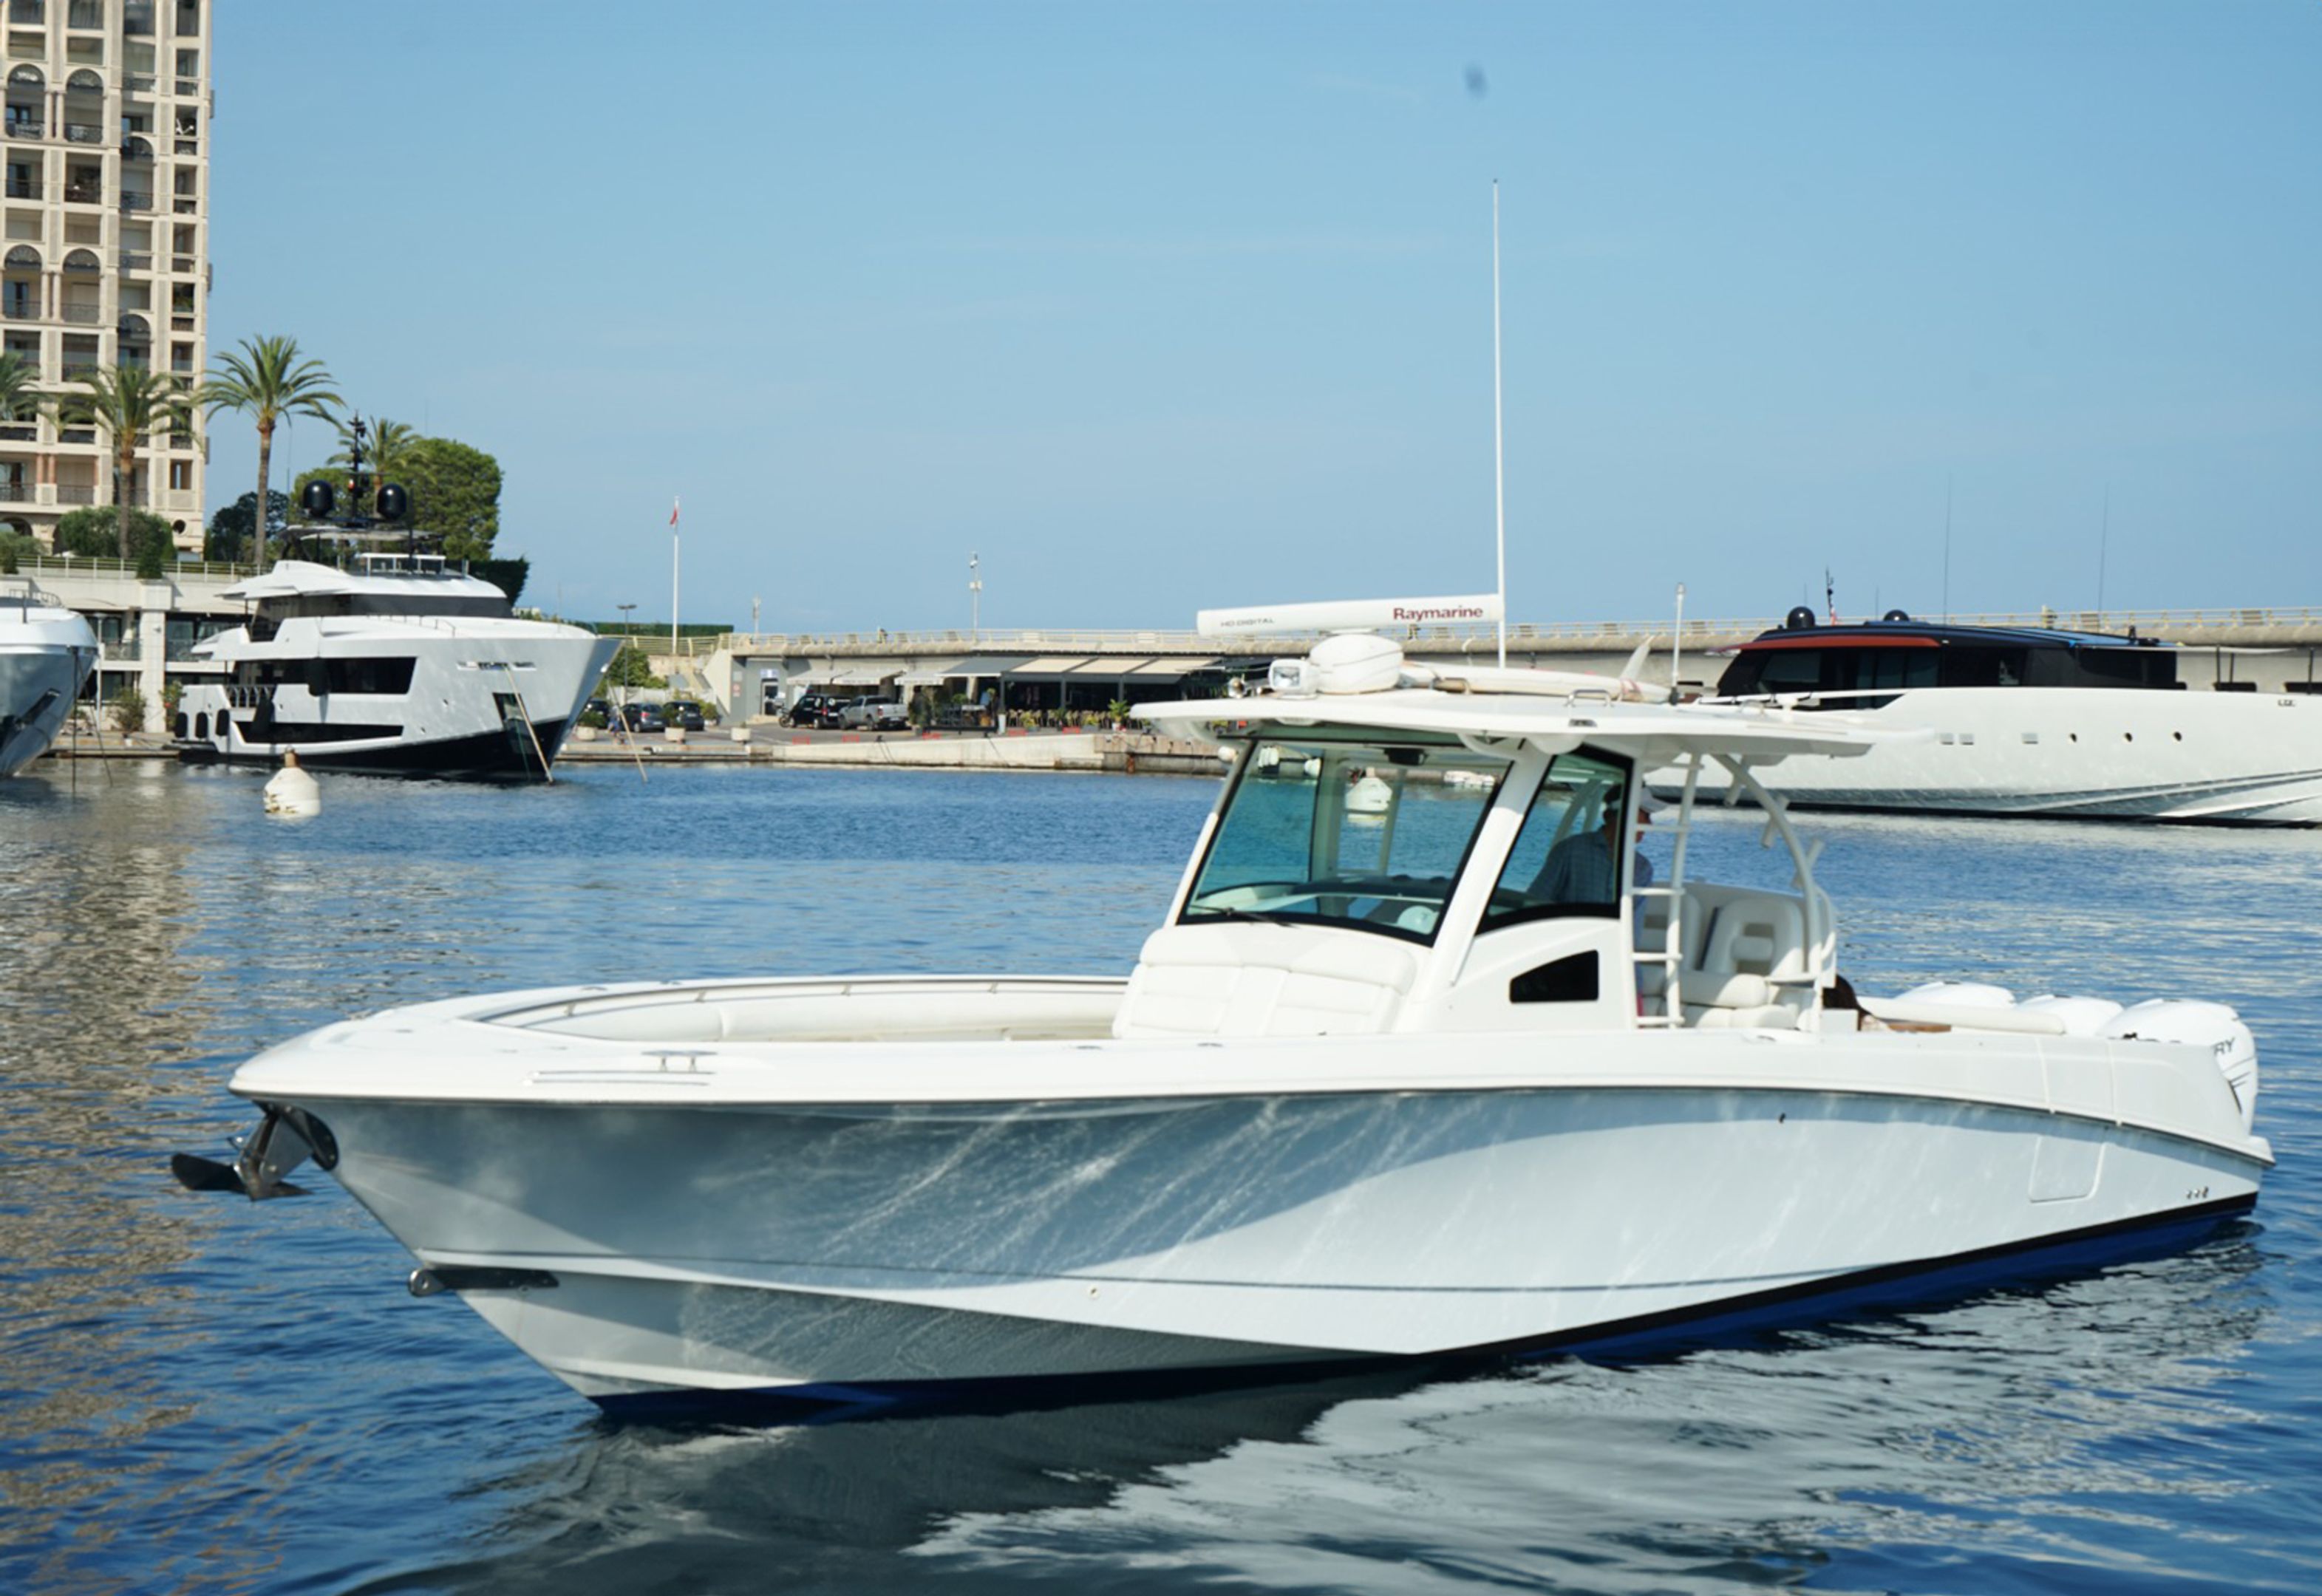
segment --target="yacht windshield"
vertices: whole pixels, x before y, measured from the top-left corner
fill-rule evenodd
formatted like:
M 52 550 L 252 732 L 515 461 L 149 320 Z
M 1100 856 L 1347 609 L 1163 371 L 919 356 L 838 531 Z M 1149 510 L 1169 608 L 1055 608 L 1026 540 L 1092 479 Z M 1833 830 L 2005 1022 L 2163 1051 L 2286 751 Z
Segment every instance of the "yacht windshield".
M 1261 738 L 1248 749 L 1239 780 L 1183 915 L 1184 924 L 1237 918 L 1339 925 L 1431 944 L 1469 848 L 1508 769 L 1508 762 L 1450 748 L 1347 747 Z

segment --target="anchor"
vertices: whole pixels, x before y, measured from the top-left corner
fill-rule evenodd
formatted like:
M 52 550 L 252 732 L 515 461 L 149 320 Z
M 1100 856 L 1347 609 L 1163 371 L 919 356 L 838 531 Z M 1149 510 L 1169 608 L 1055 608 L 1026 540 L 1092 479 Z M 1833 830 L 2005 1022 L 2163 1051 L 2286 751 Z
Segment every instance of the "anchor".
M 326 1125 L 306 1110 L 294 1107 L 262 1105 L 264 1115 L 255 1129 L 234 1142 L 238 1154 L 230 1164 L 185 1153 L 172 1154 L 170 1171 L 182 1186 L 193 1191 L 242 1192 L 253 1201 L 307 1194 L 307 1189 L 288 1182 L 285 1177 L 311 1157 L 319 1168 L 329 1172 L 338 1163 L 338 1147 Z

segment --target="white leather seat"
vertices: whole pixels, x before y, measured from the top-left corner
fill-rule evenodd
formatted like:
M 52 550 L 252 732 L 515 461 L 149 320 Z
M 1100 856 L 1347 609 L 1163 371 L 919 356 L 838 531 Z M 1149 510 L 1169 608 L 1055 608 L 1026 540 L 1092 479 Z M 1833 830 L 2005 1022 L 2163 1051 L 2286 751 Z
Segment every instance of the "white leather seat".
M 1712 889 L 1705 897 L 1713 919 L 1705 930 L 1698 965 L 1685 971 L 1679 984 L 1686 1023 L 1709 1028 L 1792 1028 L 1812 999 L 1803 983 L 1782 983 L 1775 978 L 1804 976 L 1807 970 L 1803 910 L 1797 899 L 1779 895 Z
M 1419 951 L 1403 943 L 1363 933 L 1281 925 L 1230 923 L 1166 926 L 1147 937 L 1112 1028 L 1116 1037 L 1266 1036 L 1371 1034 L 1389 1029 L 1420 969 Z

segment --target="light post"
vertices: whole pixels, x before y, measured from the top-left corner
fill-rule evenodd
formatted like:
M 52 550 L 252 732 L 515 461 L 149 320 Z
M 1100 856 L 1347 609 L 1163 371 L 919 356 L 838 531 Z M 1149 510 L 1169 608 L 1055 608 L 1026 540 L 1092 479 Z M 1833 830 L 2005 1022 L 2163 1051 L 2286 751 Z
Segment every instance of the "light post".
M 983 588 L 979 572 L 980 564 L 978 555 L 972 551 L 969 561 L 970 579 L 968 588 L 971 597 L 971 641 L 980 641 L 980 597 Z

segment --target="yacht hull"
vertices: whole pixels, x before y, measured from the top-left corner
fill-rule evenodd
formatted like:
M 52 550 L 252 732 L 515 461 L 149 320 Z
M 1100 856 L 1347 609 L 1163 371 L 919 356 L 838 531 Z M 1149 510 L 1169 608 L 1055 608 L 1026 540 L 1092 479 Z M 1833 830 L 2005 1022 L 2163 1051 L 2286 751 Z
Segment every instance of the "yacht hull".
M 181 745 L 179 757 L 187 763 L 220 763 L 265 769 L 277 767 L 283 751 L 297 751 L 305 768 L 368 775 L 518 781 L 540 780 L 543 771 L 542 754 L 553 762 L 560 752 L 571 723 L 560 718 L 535 723 L 529 734 L 520 723 L 507 723 L 498 729 L 438 739 L 413 740 L 398 738 L 347 743 L 301 742 L 251 745 L 237 739 L 231 752 L 221 752 L 212 743 Z M 540 742 L 536 752 L 529 737 L 536 734 Z
M 270 768 L 290 751 L 308 768 L 382 775 L 536 780 L 543 779 L 617 643 L 565 625 L 513 619 L 363 617 L 288 622 L 262 643 L 233 632 L 210 644 L 212 658 L 259 681 L 206 682 L 188 687 L 178 708 L 180 755 L 188 761 Z
M 1796 1052 L 1729 1036 L 1704 1044 L 1737 1083 L 1568 1085 L 1400 1089 L 931 1102 L 429 1103 L 277 1093 L 255 1060 L 235 1090 L 319 1116 L 337 1145 L 336 1178 L 489 1323 L 578 1391 L 610 1407 L 714 1409 L 804 1417 L 823 1407 L 1052 1381 L 1215 1377 L 1330 1363 L 1513 1352 L 1591 1341 L 2158 1226 L 2203 1227 L 2253 1202 L 2267 1159 L 2262 1142 L 2241 1143 L 2230 1091 L 2205 1054 L 2192 1061 L 2231 1140 L 2208 1141 L 2052 1109 L 1939 1096 L 1748 1084 L 1747 1054 Z M 2036 1080 L 2043 1044 L 2015 1044 Z
M 80 689 L 96 667 L 98 652 L 94 635 L 78 616 L 59 609 L 12 610 L 0 606 L 0 779 L 13 774 L 47 751 L 76 705 Z
M 1888 742 L 1851 761 L 1788 761 L 1756 772 L 1767 789 L 1794 807 L 2039 817 L 2099 818 L 2189 823 L 2322 825 L 2322 698 L 2308 695 L 2013 687 L 1906 691 L 1874 709 L 1832 702 L 1874 726 L 1931 729 L 1933 739 Z M 1722 772 L 1705 771 L 1701 789 L 1710 798 L 1723 794 Z M 1682 778 L 1664 771 L 1652 780 L 1656 790 L 1673 794 Z

